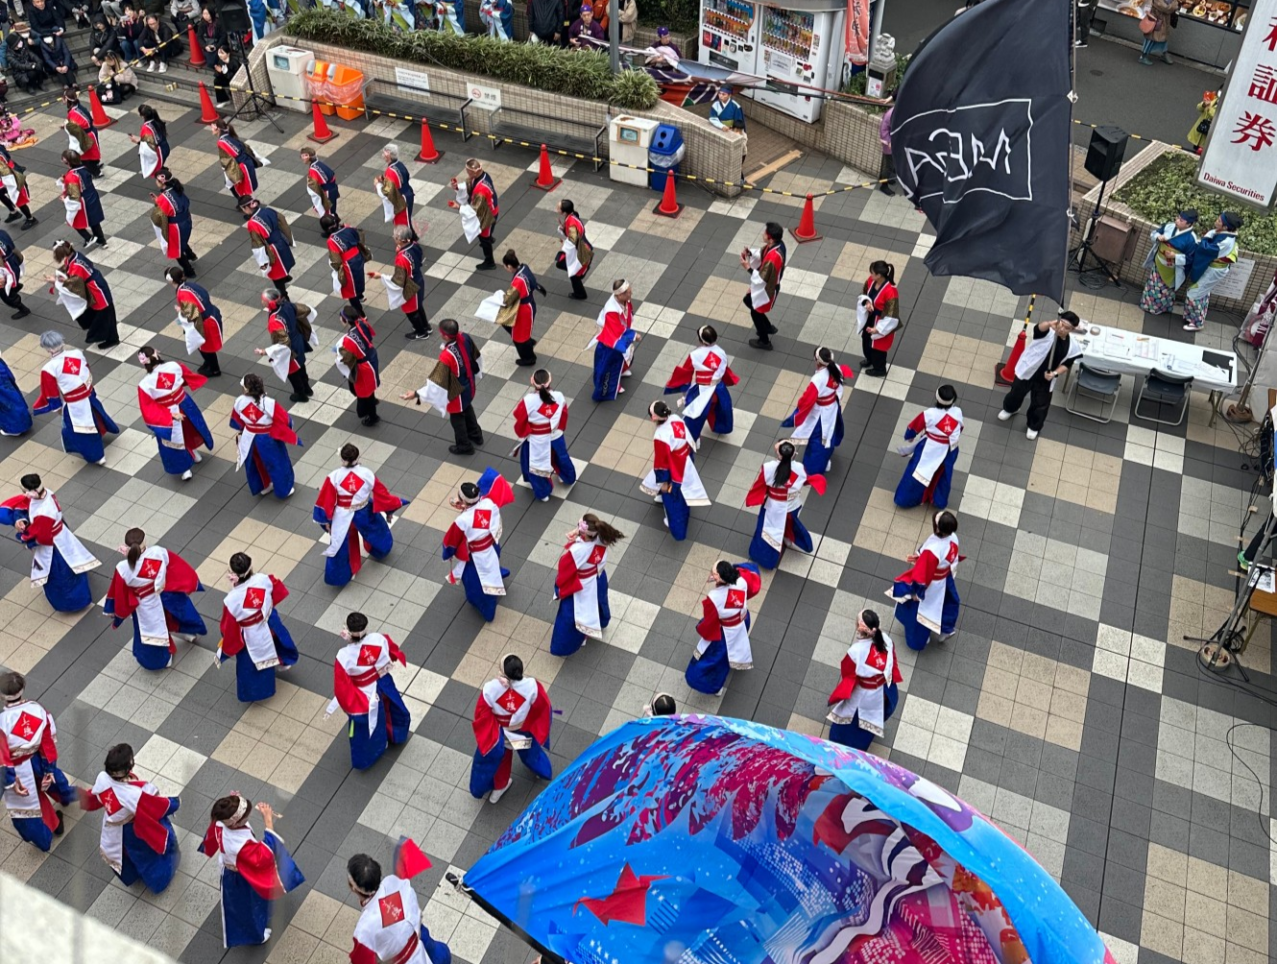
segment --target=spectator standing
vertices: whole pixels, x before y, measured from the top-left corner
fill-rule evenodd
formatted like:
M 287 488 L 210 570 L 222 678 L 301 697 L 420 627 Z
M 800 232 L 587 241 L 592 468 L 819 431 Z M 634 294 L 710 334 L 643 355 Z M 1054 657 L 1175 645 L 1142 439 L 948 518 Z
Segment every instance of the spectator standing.
M 565 0 L 529 0 L 527 7 L 529 42 L 562 46 L 565 38 L 567 18 Z
M 895 171 L 892 151 L 891 126 L 894 109 L 894 102 L 884 113 L 880 123 L 880 140 L 882 155 L 882 159 L 879 172 L 880 185 L 879 190 L 886 195 L 893 196 L 895 192 L 891 189 L 891 181 L 895 179 Z
M 638 13 L 637 0 L 619 0 L 620 44 L 632 44 L 635 32 Z
M 1178 18 L 1179 0 L 1152 0 L 1149 12 L 1141 22 L 1141 32 L 1151 22 L 1151 30 L 1145 34 L 1145 38 L 1139 62 L 1144 65 L 1152 65 L 1154 56 L 1159 56 L 1168 65 L 1173 63 L 1168 51 L 1168 45 L 1173 25 L 1172 18 Z
M 1194 148 L 1196 153 L 1201 154 L 1218 106 L 1218 91 L 1214 92 L 1206 91 L 1197 106 L 1198 115 L 1196 120 L 1187 135 L 1187 139 Z

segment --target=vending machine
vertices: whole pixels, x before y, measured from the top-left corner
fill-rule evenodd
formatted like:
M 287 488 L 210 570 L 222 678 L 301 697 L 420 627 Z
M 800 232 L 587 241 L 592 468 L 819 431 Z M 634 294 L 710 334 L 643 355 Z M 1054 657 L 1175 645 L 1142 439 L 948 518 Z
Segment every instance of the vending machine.
M 702 0 L 701 23 L 701 38 L 699 48 L 699 60 L 703 63 L 720 67 L 732 71 L 753 74 L 757 56 L 756 5 L 748 0 Z
M 797 0 L 793 6 L 781 7 L 741 0 L 702 0 L 700 62 L 767 78 L 774 91 L 760 87 L 746 88 L 738 93 L 810 123 L 820 119 L 824 101 L 821 89 L 838 90 L 843 67 L 845 0 Z

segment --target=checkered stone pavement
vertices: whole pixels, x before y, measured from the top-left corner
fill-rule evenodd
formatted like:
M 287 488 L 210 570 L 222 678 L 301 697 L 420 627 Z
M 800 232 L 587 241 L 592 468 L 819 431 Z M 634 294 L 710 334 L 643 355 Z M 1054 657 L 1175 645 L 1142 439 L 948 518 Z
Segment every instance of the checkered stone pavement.
M 328 359 L 338 309 L 296 158 L 308 125 L 289 114 L 282 137 L 259 121 L 239 129 L 270 160 L 259 195 L 291 218 L 298 243 L 294 298 L 319 307 L 321 346 L 312 363 L 316 400 L 292 409 L 304 447 L 295 451 L 298 491 L 288 502 L 251 497 L 236 470 L 226 420 L 238 377 L 261 366 L 260 279 L 202 126 L 168 106 L 173 169 L 189 187 L 200 273 L 226 316 L 225 376 L 197 394 L 218 445 L 186 484 L 164 474 L 136 407 L 136 350 L 147 343 L 184 357 L 147 219 L 149 186 L 137 177 L 129 116 L 103 134 L 108 250 L 95 252 L 120 305 L 122 345 L 90 353 L 101 398 L 123 428 L 101 469 L 61 453 L 57 423 L 45 417 L 28 438 L 0 440 L 0 480 L 13 491 L 21 474 L 37 469 L 58 493 L 69 523 L 105 563 L 90 579 L 100 599 L 124 529 L 136 524 L 196 566 L 207 589 L 196 602 L 215 630 L 229 554 L 244 549 L 292 590 L 281 610 L 303 656 L 266 703 L 239 704 L 230 671 L 213 669 L 210 638 L 182 648 L 170 671 L 142 671 L 99 611 L 55 616 L 29 582 L 26 550 L 0 540 L 0 664 L 29 674 L 31 692 L 57 715 L 65 771 L 79 783 L 93 780 L 108 745 L 131 742 L 142 774 L 180 796 L 181 873 L 162 896 L 122 887 L 97 855 L 98 821 L 69 814 L 69 830 L 42 856 L 0 825 L 0 869 L 189 964 L 234 960 L 329 964 L 344 960 L 357 911 L 345 884 L 344 861 L 361 849 L 386 860 L 400 835 L 416 838 L 435 864 L 417 883 L 430 928 L 466 964 L 507 964 L 531 957 L 513 935 L 445 887 L 444 873 L 469 867 L 538 790 L 523 770 L 497 806 L 469 797 L 470 709 L 504 653 L 519 653 L 558 707 L 552 756 L 557 770 L 664 689 L 691 710 L 728 714 L 818 735 L 852 621 L 865 605 L 890 613 L 882 592 L 927 531 L 926 510 L 897 511 L 890 499 L 903 464 L 891 444 L 943 381 L 956 384 L 967 422 L 953 495 L 967 561 L 957 574 L 964 610 L 957 637 L 917 654 L 902 648 L 903 699 L 876 751 L 960 794 L 1031 851 L 1103 933 L 1119 963 L 1252 964 L 1277 957 L 1270 706 L 1197 670 L 1191 636 L 1211 633 L 1231 608 L 1237 534 L 1251 490 L 1228 426 L 1212 426 L 1201 394 L 1178 429 L 1132 420 L 1130 379 L 1111 423 L 1084 421 L 1056 407 L 1036 444 L 995 418 L 1001 399 L 990 378 L 1023 316 L 1027 302 L 979 280 L 930 278 L 922 262 L 933 240 L 908 202 L 861 189 L 820 198 L 821 242 L 791 246 L 774 353 L 751 351 L 737 252 L 770 220 L 795 223 L 795 199 L 761 193 L 725 202 L 683 186 L 680 220 L 653 217 L 654 193 L 615 185 L 586 167 L 559 164 L 565 183 L 550 195 L 529 189 L 532 157 L 452 142 L 442 166 L 412 165 L 427 264 L 426 306 L 433 320 L 454 315 L 481 342 L 486 372 L 475 403 L 489 442 L 475 457 L 450 459 L 448 422 L 396 398 L 425 381 L 439 342 L 405 342 L 406 323 L 372 283 L 368 303 L 383 362 L 382 424 L 365 430 Z M 683 680 L 707 569 L 719 558 L 744 559 L 755 518 L 742 499 L 801 389 L 818 343 L 854 360 L 853 301 L 870 263 L 881 258 L 896 264 L 904 321 L 887 379 L 853 381 L 845 405 L 847 432 L 824 497 L 809 497 L 804 517 L 817 542 L 813 556 L 788 553 L 753 605 L 755 670 L 733 674 L 722 699 L 690 693 Z M 502 194 L 498 247 L 514 246 L 551 291 L 540 303 L 538 351 L 573 404 L 568 439 L 580 480 L 542 505 L 521 489 L 504 514 L 508 590 L 493 624 L 484 624 L 446 579 L 438 548 L 455 486 L 491 466 L 516 479 L 510 411 L 525 388 L 508 338 L 472 316 L 505 275 L 475 273 L 445 186 L 468 150 L 480 151 Z M 715 505 L 694 511 L 688 541 L 674 543 L 638 483 L 650 463 L 649 405 L 704 323 L 714 323 L 738 373 L 736 432 L 706 439 L 697 462 Z M 274 938 L 266 948 L 223 952 L 214 867 L 194 850 L 213 799 L 232 790 L 271 802 L 308 884 L 275 906 Z M 351 772 L 341 719 L 324 720 L 341 618 L 357 607 L 404 646 L 409 665 L 393 670 L 415 720 L 412 738 L 365 773 Z M 395 527 L 395 551 L 338 592 L 322 582 L 323 533 L 309 518 L 317 486 L 349 439 L 393 491 L 413 500 Z M 614 620 L 605 637 L 565 661 L 549 654 L 554 566 L 564 532 L 588 509 L 626 531 L 610 570 Z M 40 288 L 53 240 L 68 234 L 56 194 L 58 117 L 34 116 L 41 143 L 23 153 L 42 224 L 26 234 L 28 320 L 0 323 L 0 345 L 21 386 L 34 396 L 40 330 L 79 334 Z M 409 124 L 348 125 L 321 153 L 342 179 L 342 212 L 366 229 L 379 266 L 392 251 L 371 184 L 384 140 L 415 141 Z M 600 406 L 589 401 L 590 341 L 607 282 L 622 275 L 633 282 L 643 340 L 623 398 Z M 598 250 L 585 306 L 567 300 L 567 281 L 552 268 L 556 201 L 573 199 Z M 1177 339 L 1178 324 L 1142 315 L 1133 291 L 1077 291 L 1069 304 L 1084 317 Z M 773 187 L 804 191 L 865 178 L 812 155 L 775 176 Z M 1255 687 L 1272 689 L 1271 637 L 1261 625 L 1244 656 Z M 1213 321 L 1201 337 L 1223 346 L 1231 331 Z

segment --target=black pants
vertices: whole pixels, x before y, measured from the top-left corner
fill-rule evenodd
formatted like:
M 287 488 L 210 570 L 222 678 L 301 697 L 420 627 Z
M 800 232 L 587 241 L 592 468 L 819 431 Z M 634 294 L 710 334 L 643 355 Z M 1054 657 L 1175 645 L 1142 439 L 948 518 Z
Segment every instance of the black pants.
M 865 331 L 862 335 L 862 349 L 864 356 L 868 363 L 867 370 L 879 374 L 885 374 L 888 355 L 886 351 L 874 348 L 872 344 L 873 337 Z
M 484 258 L 483 264 L 488 265 L 495 264 L 493 250 L 494 240 L 491 236 L 487 237 L 479 236 L 479 242 Z
M 297 371 L 289 374 L 288 379 L 293 389 L 294 396 L 293 401 L 305 400 L 314 394 L 310 386 L 308 375 L 304 364 L 299 367 Z
M 347 299 L 349 305 L 357 311 L 362 317 L 364 314 L 364 310 L 361 297 L 356 297 Z
M 80 316 L 79 323 L 86 331 L 86 344 L 100 343 L 102 347 L 110 347 L 119 343 L 116 311 L 113 304 L 108 304 L 104 309 L 96 310 L 90 307 Z
M 287 284 L 292 281 L 291 275 L 285 275 L 282 279 L 269 281 L 284 300 L 289 300 L 287 293 Z
M 20 294 L 23 286 L 20 282 L 14 286 L 11 292 L 6 293 L 0 286 L 0 300 L 7 306 L 20 310 L 25 307 Z
M 1042 372 L 1037 372 L 1029 379 L 1015 378 L 1012 386 L 1005 397 L 1001 409 L 1013 414 L 1017 412 L 1027 396 L 1030 400 L 1027 415 L 1028 428 L 1036 432 L 1041 430 L 1045 422 L 1051 401 L 1051 382 L 1046 380 Z
M 423 307 L 418 307 L 415 311 L 407 313 L 407 317 L 411 324 L 415 332 L 419 334 L 428 333 L 432 330 Z
M 380 419 L 377 413 L 378 401 L 374 395 L 367 398 L 356 397 L 356 403 L 355 408 L 356 414 L 363 422 L 375 422 Z
M 465 454 L 473 452 L 475 445 L 483 445 L 484 437 L 472 405 L 466 405 L 460 413 L 450 413 L 449 418 L 455 437 L 455 447 Z
M 105 245 L 106 239 L 103 233 L 101 223 L 91 225 L 91 229 L 76 229 L 83 241 L 87 243 L 92 238 L 96 238 L 100 244 Z
M 11 212 L 16 215 L 19 211 L 28 221 L 35 220 L 29 206 L 25 204 L 20 207 L 16 207 L 14 202 L 6 190 L 0 190 L 0 202 Z
M 770 334 L 773 328 L 767 315 L 754 309 L 751 294 L 747 292 L 743 299 L 743 303 L 748 309 L 758 336 L 758 340 L 764 343 L 770 343 Z
M 1077 42 L 1084 44 L 1088 43 L 1092 20 L 1096 10 L 1095 0 L 1089 0 L 1089 2 L 1079 2 L 1076 7 L 1076 36 Z
M 580 300 L 585 300 L 588 296 L 584 286 L 582 277 L 578 276 L 572 276 L 570 280 L 574 297 Z
M 519 357 L 519 364 L 526 367 L 534 364 L 538 361 L 534 350 L 537 340 L 529 338 L 527 341 L 515 341 L 514 344 Z
M 879 178 L 883 183 L 880 184 L 880 190 L 890 193 L 891 181 L 895 179 L 896 175 L 893 156 L 891 153 L 883 153 L 879 173 Z
M 219 360 L 216 352 L 209 352 L 199 351 L 203 362 L 199 370 L 202 374 L 209 375 L 220 375 L 221 373 Z

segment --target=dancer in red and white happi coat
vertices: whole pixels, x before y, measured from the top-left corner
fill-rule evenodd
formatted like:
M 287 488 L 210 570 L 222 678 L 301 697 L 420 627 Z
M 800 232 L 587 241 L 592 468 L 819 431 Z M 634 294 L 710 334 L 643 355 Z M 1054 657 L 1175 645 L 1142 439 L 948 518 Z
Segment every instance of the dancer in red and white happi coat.
M 462 583 L 467 599 L 489 623 L 494 620 L 498 598 L 506 594 L 503 580 L 510 573 L 500 565 L 500 543 L 502 535 L 501 508 L 514 500 L 513 493 L 507 481 L 493 469 L 487 469 L 477 483 L 464 482 L 448 505 L 461 512 L 444 535 L 442 556 L 445 561 L 453 560 L 448 579 L 451 584 Z
M 913 568 L 897 577 L 888 595 L 896 601 L 895 617 L 905 628 L 907 646 L 914 650 L 924 650 L 934 632 L 943 641 L 955 633 L 960 610 L 960 600 L 956 591 L 953 570 L 965 557 L 960 554 L 957 536 L 958 522 L 954 514 L 948 510 L 935 513 L 933 520 L 933 533 L 914 554 L 906 558 Z
M 621 279 L 613 282 L 612 293 L 608 301 L 597 317 L 596 323 L 600 331 L 587 348 L 594 348 L 594 374 L 592 399 L 597 402 L 614 399 L 626 390 L 621 386 L 621 379 L 630 375 L 630 368 L 636 344 L 642 340 L 642 335 L 633 328 L 632 288 L 628 281 Z
M 274 826 L 276 815 L 270 805 L 264 802 L 258 803 L 256 809 L 262 814 L 265 828 L 262 839 L 258 841 L 249 824 L 249 817 L 253 807 L 249 800 L 237 793 L 216 800 L 211 809 L 211 821 L 199 849 L 207 858 L 217 857 L 221 869 L 220 884 L 224 948 L 265 944 L 270 938 L 270 903 L 304 883 L 304 878 Z
M 701 479 L 693 458 L 697 444 L 681 417 L 672 414 L 665 402 L 655 401 L 649 408 L 649 419 L 657 425 L 654 435 L 654 453 L 653 468 L 640 484 L 641 490 L 663 504 L 666 525 L 674 539 L 681 541 L 686 538 L 690 519 L 690 506 L 708 506 L 712 504 Z
M 749 670 L 753 668 L 752 650 L 749 639 L 750 617 L 746 602 L 761 590 L 761 576 L 757 567 L 749 563 L 732 564 L 720 559 L 712 570 L 708 582 L 713 586 L 702 601 L 703 616 L 697 626 L 697 632 L 700 637 L 696 650 L 685 671 L 685 679 L 690 687 L 702 693 L 723 695 L 730 670 Z
M 692 350 L 685 359 L 675 370 L 665 387 L 665 394 L 684 391 L 684 397 L 678 402 L 683 419 L 697 442 L 707 421 L 711 431 L 720 436 L 730 434 L 734 427 L 734 413 L 731 397 L 727 389 L 739 382 L 739 377 L 731 370 L 729 357 L 723 349 L 717 345 L 718 335 L 712 326 L 706 325 L 698 328 L 697 335 L 700 346 Z
M 808 485 L 822 496 L 826 490 L 826 480 L 823 474 L 809 475 L 801 462 L 794 462 L 795 446 L 789 440 L 781 440 L 775 447 L 778 459 L 766 461 L 745 499 L 746 507 L 760 507 L 759 516 L 749 550 L 750 559 L 767 569 L 776 569 L 786 546 L 792 546 L 802 552 L 811 553 L 814 548 L 812 537 L 800 518 L 803 486 Z
M 61 437 L 64 451 L 79 455 L 92 464 L 106 465 L 103 437 L 108 433 L 119 434 L 119 428 L 106 412 L 95 391 L 91 371 L 83 351 L 66 347 L 63 336 L 55 331 L 46 331 L 40 337 L 40 346 L 52 357 L 42 367 L 40 373 L 40 393 L 32 408 L 33 414 L 37 416 L 61 410 L 63 423 Z
M 217 666 L 231 657 L 236 657 L 237 695 L 242 702 L 253 702 L 268 699 L 276 693 L 276 668 L 288 669 L 298 661 L 299 653 L 276 608 L 289 594 L 285 585 L 273 575 L 253 573 L 251 558 L 242 552 L 231 556 L 228 580 L 233 587 L 225 598 L 220 624 L 222 638 L 214 658 Z
M 865 281 L 863 291 L 857 300 L 857 333 L 861 336 L 864 355 L 862 373 L 867 376 L 882 377 L 886 375 L 887 354 L 894 342 L 895 332 L 899 325 L 899 296 L 894 281 L 894 266 L 884 261 L 875 261 L 870 266 L 870 277 Z
M 568 407 L 564 394 L 551 388 L 552 378 L 548 370 L 538 369 L 531 378 L 532 392 L 524 396 L 514 410 L 514 429 L 516 437 L 522 440 L 518 448 L 523 476 L 540 502 L 548 501 L 553 491 L 555 475 L 566 486 L 572 486 L 577 480 L 576 470 L 568 451 L 564 434 L 568 419 Z
M 367 632 L 368 620 L 364 613 L 352 612 L 347 616 L 346 625 L 340 635 L 348 642 L 338 650 L 334 663 L 334 696 L 324 715 L 329 717 L 340 708 L 349 718 L 349 736 L 352 766 L 360 770 L 369 768 L 383 755 L 389 742 L 400 745 L 407 741 L 411 728 L 410 714 L 390 672 L 393 660 L 407 666 L 406 656 L 394 642 L 384 634 Z
M 140 881 L 147 890 L 157 894 L 163 892 L 175 876 L 181 856 L 170 817 L 180 806 L 180 798 L 163 795 L 154 784 L 137 778 L 134 772 L 134 753 L 130 745 L 121 743 L 107 750 L 104 766 L 90 790 L 80 792 L 80 806 L 87 812 L 104 810 L 100 835 L 100 851 L 102 858 L 126 887 Z
M 25 698 L 26 680 L 19 672 L 0 674 L 0 761 L 0 788 L 3 792 L 3 801 L 18 836 L 45 852 L 50 851 L 53 836 L 63 833 L 62 813 L 55 808 L 55 802 L 67 807 L 76 801 L 76 793 L 57 764 L 56 726 L 52 715 L 39 703 Z
M 881 737 L 887 719 L 891 718 L 898 702 L 898 685 L 903 679 L 892 640 L 881 631 L 879 616 L 873 610 L 863 610 L 858 614 L 855 640 L 841 661 L 841 680 L 828 699 L 830 709 L 826 718 L 831 724 L 829 740 L 862 751 L 867 750 L 875 736 Z
M 360 451 L 354 444 L 345 443 L 339 453 L 343 465 L 326 476 L 321 486 L 313 512 L 313 519 L 329 533 L 330 541 L 325 553 L 325 583 L 334 586 L 345 586 L 362 568 L 361 542 L 373 559 L 384 559 L 394 546 L 390 525 L 394 513 L 410 503 L 401 497 L 392 495 L 372 470 L 359 464 Z
M 523 763 L 538 777 L 549 780 L 553 773 L 548 753 L 552 708 L 544 686 L 532 677 L 525 677 L 522 660 L 516 655 L 507 655 L 503 661 L 503 675 L 484 683 L 477 700 L 472 727 L 478 745 L 473 758 L 469 790 L 476 799 L 488 794 L 490 803 L 496 803 L 510 787 L 513 751 L 517 750 Z
M 814 357 L 815 371 L 799 400 L 795 412 L 781 423 L 782 428 L 792 428 L 792 440 L 797 444 L 807 443 L 802 462 L 809 475 L 823 474 L 831 468 L 833 453 L 841 443 L 844 433 L 842 406 L 844 394 L 844 384 L 854 376 L 850 368 L 837 362 L 831 349 L 823 347 L 817 349 Z
M 565 549 L 558 562 L 554 593 L 559 602 L 550 644 L 550 652 L 556 656 L 569 656 L 585 645 L 587 637 L 600 640 L 610 621 L 606 564 L 610 548 L 616 545 L 626 535 L 591 513 L 586 513 L 575 528 L 568 533 Z
M 412 839 L 405 839 L 397 849 L 393 874 L 383 875 L 379 863 L 366 854 L 355 854 L 347 863 L 348 885 L 362 909 L 354 930 L 351 964 L 451 964 L 453 954 L 444 942 L 434 940 L 423 921 L 417 896 L 410 879 L 432 865 Z
M 895 504 L 906 509 L 928 502 L 940 510 L 947 506 L 964 423 L 962 411 L 957 405 L 957 394 L 952 385 L 942 385 L 936 392 L 936 405 L 920 413 L 907 426 L 904 435 L 906 444 L 898 449 L 899 455 L 911 458 L 893 496 Z
M 113 617 L 115 629 L 126 619 L 131 619 L 133 630 L 133 654 L 143 668 L 153 670 L 167 669 L 176 653 L 175 637 L 181 636 L 188 642 L 207 633 L 207 627 L 190 598 L 192 593 L 204 591 L 194 569 L 178 555 L 160 546 L 146 546 L 144 530 L 132 527 L 126 533 L 122 549 L 127 557 L 117 565 L 103 605 L 105 615 Z
M 44 486 L 40 476 L 29 473 L 21 478 L 22 493 L 0 503 L 0 525 L 12 525 L 16 531 L 18 540 L 32 551 L 31 581 L 33 586 L 42 588 L 51 607 L 57 612 L 77 612 L 91 605 L 93 599 L 87 572 L 100 565 L 99 560 L 85 547 L 64 522 L 62 511 L 54 493 Z
M 193 465 L 203 461 L 198 449 L 201 445 L 211 451 L 214 445 L 212 434 L 192 394 L 206 383 L 206 377 L 192 372 L 181 362 L 164 360 L 155 348 L 146 345 L 136 356 L 147 372 L 138 387 L 139 407 L 146 425 L 156 437 L 161 461 L 165 471 L 188 481 L 192 476 Z
M 237 469 L 244 468 L 250 492 L 254 495 L 264 495 L 273 491 L 278 499 L 287 499 L 295 491 L 294 471 L 286 446 L 303 444 L 294 431 L 291 416 L 280 404 L 266 395 L 261 376 L 249 373 L 240 381 L 245 392 L 234 401 L 229 425 L 236 433 Z

